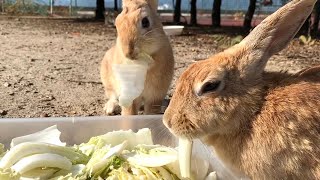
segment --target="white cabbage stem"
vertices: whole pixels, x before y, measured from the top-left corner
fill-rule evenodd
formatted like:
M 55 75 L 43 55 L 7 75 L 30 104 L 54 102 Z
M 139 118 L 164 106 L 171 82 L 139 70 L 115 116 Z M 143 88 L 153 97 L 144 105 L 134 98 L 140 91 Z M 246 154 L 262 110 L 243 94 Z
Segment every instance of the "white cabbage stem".
M 61 146 L 65 146 L 67 144 L 62 142 L 61 142 L 60 138 L 61 132 L 57 129 L 57 125 L 56 125 L 49 127 L 41 131 L 39 131 L 35 133 L 27 135 L 14 138 L 11 142 L 11 148 L 19 144 L 26 142 L 39 142 L 53 144 Z
M 36 168 L 46 167 L 57 168 L 66 170 L 70 170 L 72 166 L 72 164 L 70 160 L 65 157 L 56 154 L 46 153 L 44 154 L 38 154 L 30 156 L 23 158 L 14 165 L 12 167 L 13 170 L 21 174 Z
M 207 180 L 217 180 L 217 176 L 216 172 L 213 172 L 209 173 L 209 175 L 204 179 Z
M 182 178 L 186 178 L 190 179 L 191 177 L 191 164 L 192 146 L 192 141 L 188 139 L 184 138 L 179 138 L 179 153 L 178 151 L 179 159 L 179 165 Z
M 156 147 L 153 149 L 151 149 L 147 152 L 149 153 L 139 152 L 131 153 L 123 155 L 127 160 L 130 164 L 131 163 L 141 166 L 148 167 L 159 167 L 164 166 L 171 163 L 175 162 L 177 159 L 177 154 L 176 150 L 168 147 Z M 147 147 L 149 146 L 144 146 Z
M 51 179 L 49 178 L 59 170 L 55 168 L 44 168 L 46 169 L 40 168 L 36 168 L 34 169 L 33 169 L 23 174 L 21 178 L 20 176 L 20 180 L 40 180 Z
M 1 159 L 0 164 L 0 168 L 9 168 L 18 161 L 22 158 L 28 156 L 35 154 L 48 153 L 52 153 L 61 155 L 66 157 L 72 160 L 77 157 L 77 153 L 73 151 L 70 148 L 66 147 L 49 144 L 43 143 L 39 143 L 25 142 L 13 147 L 9 152 L 5 154 L 5 156 Z

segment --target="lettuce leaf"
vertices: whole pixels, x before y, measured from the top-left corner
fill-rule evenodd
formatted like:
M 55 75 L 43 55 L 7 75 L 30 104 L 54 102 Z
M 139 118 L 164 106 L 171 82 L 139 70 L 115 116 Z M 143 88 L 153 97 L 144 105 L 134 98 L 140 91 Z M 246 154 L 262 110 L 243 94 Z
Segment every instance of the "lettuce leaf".
M 136 145 L 142 144 L 149 145 L 153 145 L 153 142 L 151 133 L 150 129 L 146 128 L 142 129 L 141 129 L 136 133 L 135 133 L 131 130 L 124 131 L 124 130 L 109 132 L 103 135 L 94 137 L 91 138 L 88 143 L 84 143 L 79 146 L 80 151 L 81 150 L 81 146 L 83 149 L 91 149 L 87 146 L 91 147 L 93 147 L 89 145 L 94 145 L 93 152 L 96 148 L 97 149 L 101 148 L 107 145 L 114 146 L 115 146 L 125 141 L 128 141 L 127 150 L 131 150 L 135 148 Z M 86 150 L 84 153 L 88 153 Z M 87 148 L 83 148 L 84 147 L 87 147 Z
M 97 171 L 94 175 L 94 177 L 98 177 L 98 176 L 102 178 L 107 178 L 109 175 L 109 173 L 122 167 L 125 162 L 121 157 L 117 156 L 113 156 L 105 167 L 105 168 L 100 169 L 100 171 Z
M 13 147 L 9 152 L 7 152 L 0 162 L 0 168 L 9 168 L 21 159 L 27 156 L 34 155 L 34 154 L 51 153 L 60 155 L 65 157 L 69 159 L 72 163 L 73 164 L 85 164 L 89 161 L 89 157 L 82 153 L 71 147 L 65 147 L 51 144 L 43 143 L 25 142 Z
M 20 174 L 17 173 L 10 169 L 1 169 L 0 167 L 0 179 L 3 180 L 19 180 L 20 178 Z
M 84 170 L 85 169 L 85 165 L 82 164 L 72 165 L 71 171 L 63 170 L 61 170 L 57 172 L 52 176 L 50 180 L 81 180 L 85 180 L 87 179 L 87 175 Z
M 61 169 L 70 170 L 72 166 L 72 164 L 68 158 L 55 154 L 49 153 L 46 153 L 42 154 L 37 154 L 25 157 L 20 160 L 10 168 L 19 173 L 22 174 L 31 170 L 38 168 L 46 167 L 53 168 L 57 168 Z
M 5 146 L 4 145 L 0 143 L 0 161 L 4 155 L 5 155 L 7 151 L 5 150 Z
M 154 180 L 160 180 L 158 179 L 165 180 L 175 180 L 177 179 L 175 175 L 174 175 L 164 168 L 160 167 L 154 168 L 148 168 L 141 166 L 129 164 L 125 165 L 127 166 L 121 166 L 120 168 L 112 170 L 109 174 L 110 176 L 106 179 L 108 180 L 115 179 L 119 180 L 136 179 L 141 180 L 139 179 Z
M 60 146 L 64 146 L 67 144 L 62 142 L 61 142 L 60 138 L 61 132 L 57 129 L 57 125 L 54 125 L 43 130 L 27 135 L 19 137 L 12 139 L 11 144 L 11 148 L 19 144 L 26 142 L 39 142 L 52 144 Z
M 21 179 L 23 179 L 27 180 L 28 179 L 33 180 L 40 179 L 38 180 L 48 179 L 56 172 L 59 170 L 55 168 L 36 168 L 34 169 L 33 169 L 22 174 L 21 177 L 22 175 Z
M 124 141 L 124 142 L 105 151 L 107 153 L 99 153 L 98 155 L 94 154 L 93 155 L 89 162 L 88 161 L 87 167 L 90 171 L 90 173 L 94 173 L 95 175 L 100 174 L 96 172 L 100 172 L 107 168 L 106 165 L 109 165 L 110 161 L 113 163 L 111 157 L 120 155 L 120 154 L 127 146 L 127 141 Z
M 86 170 L 90 172 L 91 175 L 92 171 L 92 170 L 95 165 L 102 160 L 102 159 L 110 149 L 110 146 L 106 145 L 108 146 L 105 146 L 99 149 L 95 150 L 95 151 L 92 155 L 90 159 L 86 165 Z
M 194 155 L 191 159 L 191 172 L 190 179 L 193 180 L 203 180 L 207 176 L 209 168 L 209 163 L 208 161 L 198 157 Z M 174 162 L 166 165 L 166 169 L 171 170 L 169 171 L 173 173 L 180 179 L 184 179 L 181 174 L 180 168 L 179 164 L 180 166 L 179 160 L 178 160 Z
M 216 172 L 210 172 L 206 178 L 204 179 L 207 180 L 217 180 L 217 176 Z
M 124 130 L 109 132 L 103 135 L 92 137 L 87 143 L 83 143 L 72 147 L 67 147 L 60 140 L 60 132 L 55 125 L 51 127 L 29 135 L 18 137 L 12 140 L 11 148 L 7 153 L 3 144 L 0 144 L 0 180 L 42 180 L 46 179 L 51 180 L 101 180 L 106 179 L 111 180 L 144 179 L 149 180 L 177 180 L 182 179 L 179 164 L 178 153 L 177 149 L 153 144 L 152 137 L 150 129 L 141 129 L 136 133 L 131 130 L 124 131 Z M 216 173 L 211 173 L 207 176 L 209 167 L 209 163 L 205 160 L 193 156 L 191 159 L 191 180 L 216 179 Z
M 140 166 L 149 167 L 160 167 L 171 163 L 176 161 L 177 159 L 178 154 L 176 150 L 175 149 L 163 146 L 155 145 L 138 145 L 135 150 L 129 153 L 124 153 L 123 155 L 126 159 L 129 162 Z

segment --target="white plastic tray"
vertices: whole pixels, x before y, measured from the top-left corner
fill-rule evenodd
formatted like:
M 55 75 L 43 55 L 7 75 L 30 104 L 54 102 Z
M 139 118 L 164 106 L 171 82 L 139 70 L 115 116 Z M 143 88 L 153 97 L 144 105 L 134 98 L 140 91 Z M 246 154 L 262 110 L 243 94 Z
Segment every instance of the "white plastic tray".
M 163 29 L 166 34 L 166 35 L 171 36 L 177 35 L 181 35 L 184 28 L 184 26 L 179 26 L 177 25 L 173 26 L 175 25 L 172 25 L 168 26 L 163 26 Z
M 36 118 L 0 119 L 0 142 L 4 144 L 8 147 L 12 138 L 32 133 L 46 128 L 53 125 L 57 125 L 59 130 L 62 132 L 61 138 L 70 145 L 77 144 L 88 141 L 90 137 L 100 135 L 110 131 L 123 129 L 124 130 L 132 129 L 134 131 L 143 128 L 151 128 L 154 142 L 155 143 L 173 147 L 177 147 L 177 139 L 169 133 L 169 132 L 162 123 L 162 115 L 155 115 L 153 116 L 130 116 L 126 117 L 120 116 L 96 117 L 79 117 L 57 118 Z M 227 169 L 223 165 L 219 159 L 215 155 L 212 150 L 205 146 L 199 141 L 195 141 L 194 146 L 193 153 L 205 159 L 210 159 L 211 168 L 217 172 L 219 179 L 224 179 L 229 180 L 236 179 L 240 179 L 235 176 Z

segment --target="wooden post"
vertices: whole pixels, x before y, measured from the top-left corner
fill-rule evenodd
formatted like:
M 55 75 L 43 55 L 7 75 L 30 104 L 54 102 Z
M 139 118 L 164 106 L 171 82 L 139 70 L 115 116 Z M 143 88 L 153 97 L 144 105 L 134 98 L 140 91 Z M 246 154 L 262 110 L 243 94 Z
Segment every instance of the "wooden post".
M 78 10 L 77 0 L 75 0 L 75 4 L 73 9 L 75 10 L 75 13 L 77 16 Z
M 104 19 L 105 19 L 105 5 L 104 0 L 96 0 L 96 8 L 95 19 L 99 20 Z
M 118 9 L 118 0 L 114 0 L 114 11 L 116 11 L 117 13 Z
M 246 14 L 245 17 L 243 26 L 246 31 L 249 32 L 251 28 L 251 24 L 254 14 L 256 7 L 256 0 L 250 0 L 250 3 Z
M 313 36 L 317 36 L 318 35 L 319 27 L 320 11 L 320 0 L 318 0 L 315 6 L 314 20 L 313 24 L 312 33 Z
M 72 0 L 70 0 L 69 9 L 69 15 L 72 16 Z
M 196 4 L 197 0 L 191 0 L 190 2 L 191 8 L 190 12 L 191 16 L 190 19 L 191 17 L 190 21 L 190 24 L 194 26 L 197 25 L 197 9 Z
M 5 0 L 2 0 L 2 11 L 4 14 L 5 8 L 4 10 Z
M 52 16 L 53 12 L 53 0 L 49 0 L 50 6 L 50 13 Z
M 176 2 L 172 4 L 174 4 L 174 20 L 173 18 L 174 23 L 178 23 L 176 24 L 180 23 L 181 13 L 181 0 L 176 0 Z
M 306 20 L 302 26 L 297 34 L 298 35 L 310 36 L 311 31 L 310 27 L 311 29 L 311 14 Z
M 221 25 L 221 0 L 214 0 L 213 4 L 212 13 L 212 26 L 216 27 L 220 27 Z

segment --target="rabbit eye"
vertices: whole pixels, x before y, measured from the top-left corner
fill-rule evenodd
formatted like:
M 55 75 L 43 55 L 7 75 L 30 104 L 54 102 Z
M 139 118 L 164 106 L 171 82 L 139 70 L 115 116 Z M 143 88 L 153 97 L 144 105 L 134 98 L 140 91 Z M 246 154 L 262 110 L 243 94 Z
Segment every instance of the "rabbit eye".
M 200 96 L 207 93 L 216 91 L 220 86 L 221 82 L 222 81 L 215 81 L 211 82 L 207 82 L 203 85 L 198 94 Z
M 142 24 L 142 28 L 149 28 L 150 26 L 150 22 L 148 18 L 146 17 L 144 17 L 141 22 Z

